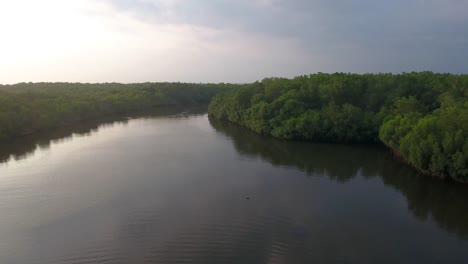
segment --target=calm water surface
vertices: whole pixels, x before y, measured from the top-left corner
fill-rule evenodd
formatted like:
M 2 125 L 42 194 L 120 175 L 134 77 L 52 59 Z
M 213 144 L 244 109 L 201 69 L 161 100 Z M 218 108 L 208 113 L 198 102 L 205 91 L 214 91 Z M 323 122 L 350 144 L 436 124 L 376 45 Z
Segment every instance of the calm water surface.
M 468 186 L 418 176 L 411 170 L 394 161 L 385 150 L 377 147 L 332 145 L 282 141 L 257 135 L 239 127 L 209 120 L 206 115 L 172 115 L 84 125 L 0 146 L 0 263 L 297 263 L 468 263 Z

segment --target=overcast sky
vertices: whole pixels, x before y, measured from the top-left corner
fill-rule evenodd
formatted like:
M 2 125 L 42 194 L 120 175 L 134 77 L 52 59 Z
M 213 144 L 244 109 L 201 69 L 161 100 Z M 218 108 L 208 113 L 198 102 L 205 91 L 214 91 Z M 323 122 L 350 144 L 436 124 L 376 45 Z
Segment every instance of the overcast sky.
M 317 72 L 393 72 L 429 70 L 439 72 L 468 73 L 468 0 L 231 0 L 0 0 L 0 83 L 13 83 L 26 81 L 115 82 L 176 81 L 191 82 L 251 82 L 265 77 L 278 76 L 289 77 Z

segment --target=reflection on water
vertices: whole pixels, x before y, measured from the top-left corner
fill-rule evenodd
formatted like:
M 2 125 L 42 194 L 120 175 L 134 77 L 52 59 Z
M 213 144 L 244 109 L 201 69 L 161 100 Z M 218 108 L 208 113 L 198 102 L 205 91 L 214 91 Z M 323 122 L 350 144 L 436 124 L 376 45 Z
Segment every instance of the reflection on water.
M 89 136 L 101 129 L 119 124 L 126 124 L 128 119 L 122 119 L 116 118 L 114 119 L 93 121 L 85 122 L 64 128 L 60 128 L 49 131 L 28 136 L 17 139 L 11 142 L 2 142 L 0 150 L 0 163 L 4 163 L 9 161 L 12 159 L 17 161 L 25 159 L 34 154 L 37 149 L 45 150 L 50 148 L 50 145 L 56 143 L 64 143 L 70 140 L 75 136 Z
M 229 137 L 232 141 L 237 151 L 243 155 L 260 158 L 276 166 L 290 166 L 305 171 L 308 175 L 321 177 L 325 176 L 339 182 L 345 182 L 359 175 L 367 178 L 372 177 L 380 177 L 386 185 L 394 188 L 404 194 L 407 200 L 409 210 L 420 220 L 434 219 L 440 226 L 464 239 L 468 239 L 468 194 L 467 185 L 419 175 L 411 169 L 395 161 L 389 152 L 380 147 L 374 146 L 341 145 L 286 141 L 260 135 L 249 131 L 237 125 L 221 121 L 210 119 L 210 124 L 218 131 Z
M 201 115 L 207 111 L 203 108 L 180 109 L 178 108 L 160 108 L 157 112 L 151 113 L 140 114 L 136 116 L 130 116 L 124 117 L 118 116 L 88 121 L 84 121 L 80 123 L 65 127 L 62 127 L 26 136 L 7 142 L 0 142 L 0 165 L 12 159 L 17 161 L 28 158 L 31 154 L 32 156 L 37 149 L 47 150 L 52 143 L 63 143 L 70 140 L 75 136 L 89 136 L 101 129 L 112 127 L 116 125 L 123 125 L 127 124 L 129 119 L 134 118 L 140 118 L 149 117 L 153 118 L 158 117 L 169 117 L 192 116 Z
M 240 127 L 208 119 L 206 115 L 168 113 L 155 117 L 108 120 L 56 131 L 1 146 L 0 185 L 0 233 L 0 243 L 0 263 L 291 263 L 466 263 L 468 219 L 464 202 L 468 201 L 464 185 L 416 176 L 412 170 L 394 161 L 383 148 L 370 146 L 331 145 L 284 141 L 258 135 Z
M 237 125 L 210 119 L 210 124 L 218 131 L 228 136 L 232 141 L 237 151 L 244 156 L 253 157 L 258 157 L 276 166 L 294 167 L 306 172 L 310 176 L 314 176 L 321 177 L 325 176 L 343 183 L 351 179 L 360 174 L 366 177 L 376 175 L 381 169 L 381 164 L 384 153 L 380 148 L 372 146 L 365 147 L 349 145 L 331 144 L 313 144 L 305 142 L 281 140 L 251 132 Z

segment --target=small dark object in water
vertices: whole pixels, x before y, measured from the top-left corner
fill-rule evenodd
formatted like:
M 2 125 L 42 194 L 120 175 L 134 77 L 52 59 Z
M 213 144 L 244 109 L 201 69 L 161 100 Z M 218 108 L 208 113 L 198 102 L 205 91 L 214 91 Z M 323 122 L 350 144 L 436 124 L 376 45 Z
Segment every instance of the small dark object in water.
M 250 197 L 246 197 L 247 200 L 250 200 Z

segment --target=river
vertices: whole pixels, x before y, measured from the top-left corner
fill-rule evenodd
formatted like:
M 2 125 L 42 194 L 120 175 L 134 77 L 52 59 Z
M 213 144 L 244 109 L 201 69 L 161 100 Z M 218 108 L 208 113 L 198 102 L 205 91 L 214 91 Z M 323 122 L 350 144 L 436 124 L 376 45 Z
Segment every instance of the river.
M 237 126 L 209 119 L 206 114 L 184 114 L 132 118 L 91 123 L 32 136 L 0 146 L 0 263 L 67 263 L 280 263 L 468 263 L 468 190 L 466 185 L 419 176 L 413 170 L 394 160 L 384 148 L 376 146 L 321 144 L 285 141 L 261 136 Z

